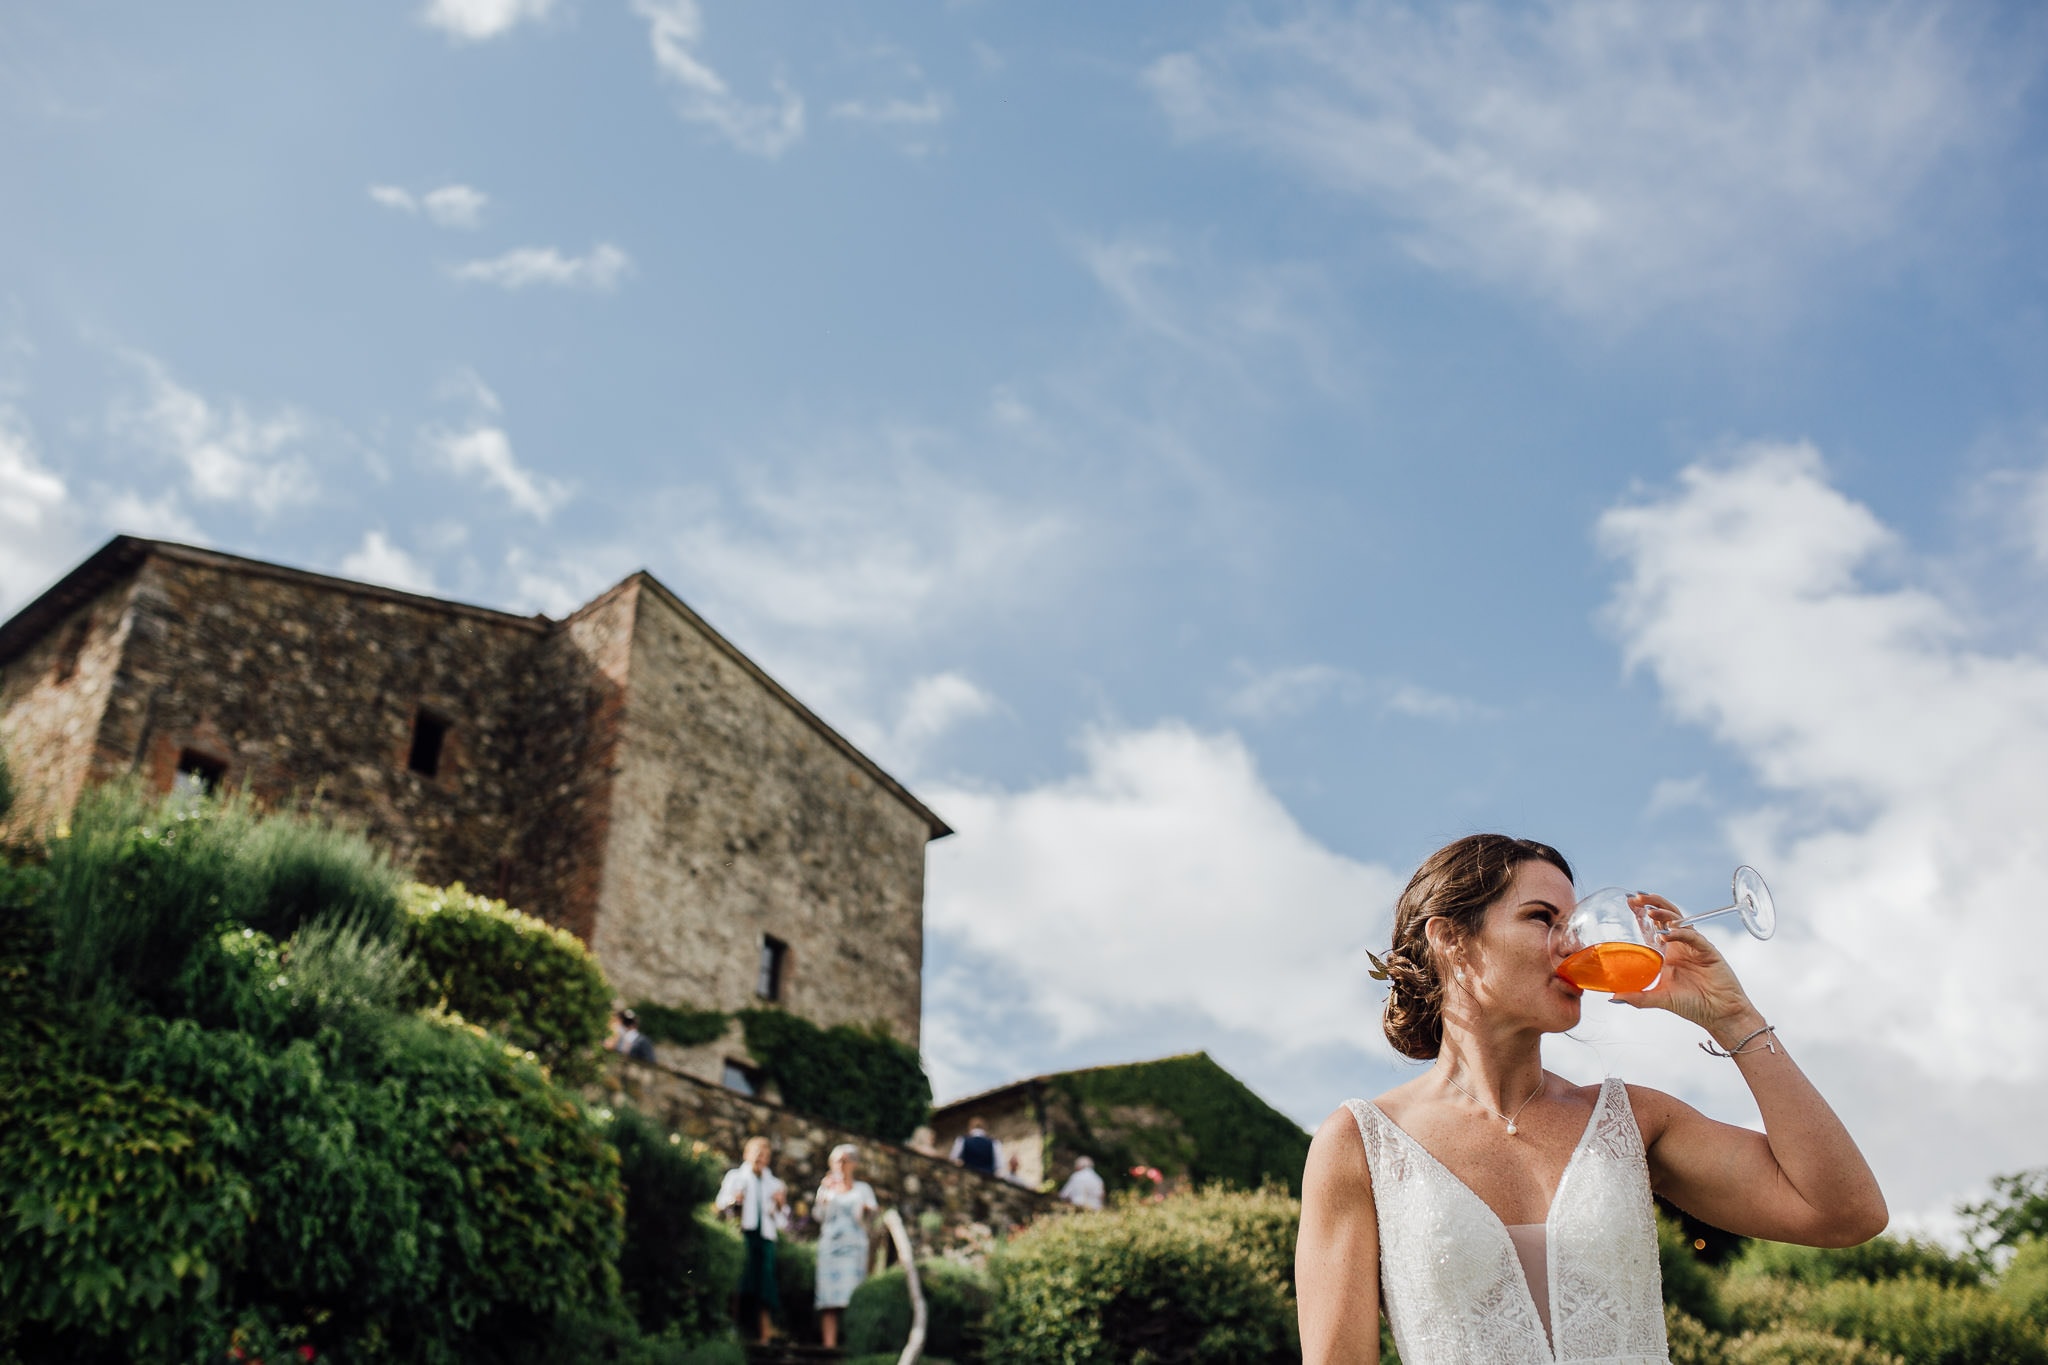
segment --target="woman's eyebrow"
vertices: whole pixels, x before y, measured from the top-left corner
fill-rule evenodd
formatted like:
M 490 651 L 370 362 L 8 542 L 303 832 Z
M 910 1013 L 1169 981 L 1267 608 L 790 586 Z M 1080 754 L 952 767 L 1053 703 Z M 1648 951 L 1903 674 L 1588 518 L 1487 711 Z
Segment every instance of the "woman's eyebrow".
M 1559 909 L 1556 905 L 1546 900 L 1538 899 L 1532 899 L 1522 903 L 1520 908 L 1539 907 L 1550 910 L 1554 913 Z

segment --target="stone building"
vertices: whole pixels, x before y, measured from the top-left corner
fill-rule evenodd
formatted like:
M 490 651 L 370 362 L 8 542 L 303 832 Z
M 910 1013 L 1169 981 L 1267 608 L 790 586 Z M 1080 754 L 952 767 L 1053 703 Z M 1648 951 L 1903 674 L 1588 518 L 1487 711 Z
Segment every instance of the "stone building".
M 516 615 L 126 535 L 112 540 L 0 627 L 0 741 L 19 790 L 13 821 L 45 828 L 64 822 L 87 785 L 132 773 L 160 792 L 181 785 L 245 790 L 266 803 L 293 801 L 359 827 L 427 882 L 462 881 L 572 930 L 590 944 L 622 998 L 727 1012 L 774 1002 L 821 1025 L 882 1023 L 909 1044 L 919 1043 L 924 845 L 950 832 L 936 815 L 645 572 L 635 573 L 562 620 Z M 736 1026 L 724 1040 L 663 1056 L 689 1074 L 745 1085 L 746 1059 Z

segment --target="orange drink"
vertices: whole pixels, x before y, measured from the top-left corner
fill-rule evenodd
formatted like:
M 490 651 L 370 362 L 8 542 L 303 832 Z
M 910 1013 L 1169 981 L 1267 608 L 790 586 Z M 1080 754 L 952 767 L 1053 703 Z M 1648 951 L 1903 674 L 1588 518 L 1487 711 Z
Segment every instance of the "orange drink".
M 1559 965 L 1558 974 L 1583 989 L 1607 992 L 1634 992 L 1646 988 L 1658 977 L 1663 965 L 1662 955 L 1653 948 L 1628 942 L 1607 941 L 1593 943 L 1568 957 Z

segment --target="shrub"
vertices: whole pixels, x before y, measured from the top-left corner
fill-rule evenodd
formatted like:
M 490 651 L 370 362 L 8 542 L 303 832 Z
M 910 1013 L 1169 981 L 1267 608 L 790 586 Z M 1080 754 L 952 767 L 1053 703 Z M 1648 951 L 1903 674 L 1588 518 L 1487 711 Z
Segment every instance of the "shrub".
M 1108 1365 L 1112 1362 L 1148 1362 L 1152 1365 L 1241 1365 L 1286 1359 L 1293 1350 L 1293 1310 L 1275 1276 L 1216 1224 L 1171 1217 L 1166 1206 L 1139 1206 L 1097 1215 L 1040 1221 L 1015 1238 L 990 1262 L 997 1291 L 988 1326 L 986 1358 L 996 1365 Z
M 1726 1339 L 1689 1314 L 1667 1301 L 1664 1311 L 1667 1331 L 1668 1353 L 1671 1365 L 1727 1365 Z
M 1251 1190 L 1276 1180 L 1298 1196 L 1310 1138 L 1297 1124 L 1270 1106 L 1202 1052 L 1133 1065 L 1095 1068 L 1054 1077 L 1049 1083 L 1073 1132 L 1060 1131 L 1058 1141 L 1092 1157 L 1112 1188 L 1128 1185 L 1127 1171 L 1134 1165 L 1151 1165 L 1196 1184 L 1223 1182 Z
M 571 1079 L 586 1079 L 595 1072 L 595 1049 L 607 1032 L 611 990 L 589 949 L 575 936 L 495 900 L 469 892 L 457 883 L 442 889 L 415 884 L 407 888 L 408 943 L 431 987 L 461 1017 L 497 1032 Z
M 250 824 L 239 849 L 239 875 L 249 881 L 247 904 L 238 917 L 246 925 L 284 941 L 318 920 L 346 921 L 367 939 L 384 940 L 398 936 L 403 926 L 400 877 L 386 855 L 354 831 L 332 827 L 308 817 L 284 812 L 254 820 L 252 808 L 231 800 L 225 819 L 238 814 Z
M 1978 1204 L 1962 1206 L 1959 1211 L 1971 1224 L 1971 1241 L 1982 1254 L 2000 1247 L 2015 1247 L 2028 1238 L 2048 1239 L 2048 1166 L 1992 1178 L 1993 1197 Z
M 986 1274 L 951 1261 L 933 1260 L 919 1263 L 920 1278 L 927 1305 L 926 1355 L 963 1362 L 979 1362 L 993 1291 Z M 907 1344 L 913 1316 L 906 1274 L 899 1265 L 867 1279 L 856 1290 L 845 1312 L 844 1341 L 850 1355 L 885 1354 L 893 1361 Z
M 1678 1222 L 1659 1210 L 1656 1215 L 1657 1237 L 1664 1302 L 1675 1306 L 1707 1328 L 1716 1332 L 1726 1330 L 1727 1320 L 1717 1291 L 1717 1278 L 1695 1251 Z
M 799 1340 L 816 1340 L 818 1333 L 815 1306 L 816 1282 L 816 1248 L 814 1243 L 797 1241 L 785 1235 L 777 1243 L 775 1270 L 781 1305 L 780 1321 L 784 1330 Z
M 1294 1291 L 1294 1256 L 1300 1221 L 1300 1203 L 1279 1186 L 1270 1185 L 1253 1192 L 1216 1184 L 1169 1200 L 1159 1208 L 1167 1215 L 1190 1225 L 1212 1228 L 1245 1249 L 1261 1267 L 1278 1280 L 1290 1298 Z
M 916 1049 L 893 1038 L 881 1024 L 865 1030 L 843 1024 L 822 1030 L 808 1020 L 777 1010 L 747 1010 L 740 1013 L 749 1052 L 778 1089 L 785 1104 L 838 1125 L 897 1143 L 908 1137 L 930 1114 L 931 1090 Z
M 724 1035 L 731 1021 L 731 1016 L 721 1011 L 672 1007 L 642 1000 L 633 1006 L 642 1032 L 652 1038 L 682 1047 L 700 1046 L 717 1040 Z
M 2021 1241 L 2016 1252 L 1997 1282 L 1997 1293 L 2007 1302 L 2029 1319 L 2048 1329 L 2048 1239 L 2030 1238 Z
M 1726 1354 L 1716 1359 L 1730 1365 L 1907 1365 L 1900 1357 L 1865 1343 L 1803 1328 L 1788 1328 L 1744 1335 L 1727 1344 Z
M 1737 1277 L 1764 1275 L 1802 1284 L 1823 1285 L 1842 1278 L 1873 1282 L 1913 1275 L 1951 1286 L 1976 1285 L 1982 1282 L 1982 1271 L 1976 1264 L 1933 1243 L 1882 1236 L 1850 1248 L 1817 1248 L 1752 1239 L 1728 1266 L 1728 1274 Z
M 619 1263 L 622 1287 L 642 1330 L 653 1334 L 671 1329 L 687 1339 L 706 1336 L 723 1321 L 728 1297 L 737 1284 L 739 1263 L 721 1255 L 732 1239 L 719 1237 L 715 1224 L 701 1216 L 718 1190 L 720 1172 L 698 1144 L 687 1142 L 632 1109 L 620 1109 L 606 1125 L 606 1137 L 618 1151 L 625 1202 L 624 1244 Z
M 1820 1287 L 1796 1307 L 1793 1323 L 1873 1344 L 1919 1365 L 2048 1365 L 2048 1335 L 2008 1304 L 1984 1289 L 1950 1286 L 1917 1276 L 1874 1283 L 1844 1278 Z

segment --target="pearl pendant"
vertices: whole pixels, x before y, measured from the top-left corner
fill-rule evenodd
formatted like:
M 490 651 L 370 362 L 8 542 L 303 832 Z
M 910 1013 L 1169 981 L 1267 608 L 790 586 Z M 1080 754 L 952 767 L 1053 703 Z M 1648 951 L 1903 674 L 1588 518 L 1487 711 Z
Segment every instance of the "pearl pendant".
M 1507 1135 L 1514 1136 L 1517 1132 L 1517 1128 L 1514 1122 L 1510 1121 L 1507 1125 L 1506 1130 Z

